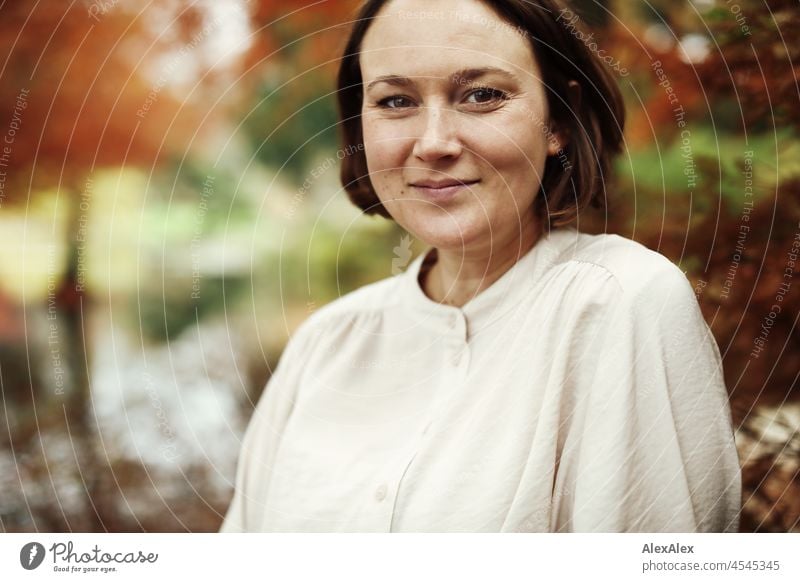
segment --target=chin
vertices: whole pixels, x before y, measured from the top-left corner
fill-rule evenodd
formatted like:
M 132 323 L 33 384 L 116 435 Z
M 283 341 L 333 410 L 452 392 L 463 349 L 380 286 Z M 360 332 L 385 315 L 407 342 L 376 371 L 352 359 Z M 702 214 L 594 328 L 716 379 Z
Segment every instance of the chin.
M 484 219 L 479 225 L 474 221 L 459 221 L 445 213 L 443 217 L 424 221 L 415 220 L 401 225 L 419 240 L 427 245 L 443 250 L 458 251 L 472 247 L 490 244 L 492 230 Z

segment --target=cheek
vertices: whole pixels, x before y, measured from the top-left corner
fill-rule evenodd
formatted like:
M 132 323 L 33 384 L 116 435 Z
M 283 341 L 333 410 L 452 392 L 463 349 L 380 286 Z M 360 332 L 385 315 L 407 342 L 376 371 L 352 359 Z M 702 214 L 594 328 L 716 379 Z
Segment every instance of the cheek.
M 401 138 L 397 129 L 386 123 L 371 123 L 365 122 L 363 126 L 364 148 L 367 167 L 371 182 L 379 200 L 385 204 L 388 211 L 394 216 L 400 211 L 391 202 L 398 198 L 403 198 L 407 193 L 404 188 L 403 175 L 402 170 L 407 161 L 408 150 L 411 146 L 409 140 Z
M 365 154 L 369 173 L 375 173 L 393 169 L 401 165 L 403 158 L 403 140 L 399 139 L 397 130 L 379 121 L 372 121 L 365 117 L 363 124 L 363 131 Z
M 522 188 L 527 193 L 530 189 L 530 185 L 535 185 L 540 182 L 547 154 L 547 144 L 544 136 L 529 124 L 521 122 L 514 124 L 504 124 L 484 133 L 482 139 L 473 141 L 472 148 L 480 157 L 493 175 L 493 179 L 501 183 L 506 182 L 508 187 L 516 190 Z

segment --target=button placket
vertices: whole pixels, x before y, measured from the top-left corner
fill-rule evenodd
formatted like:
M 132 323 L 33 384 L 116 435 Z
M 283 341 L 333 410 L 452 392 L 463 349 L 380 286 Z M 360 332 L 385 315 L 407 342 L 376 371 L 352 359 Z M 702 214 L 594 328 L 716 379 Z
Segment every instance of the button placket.
M 464 364 L 468 361 L 468 349 L 466 345 L 462 346 L 461 368 L 448 367 L 443 370 L 440 388 L 441 392 L 433 402 L 430 410 L 422 425 L 422 428 L 409 448 L 409 455 L 403 469 L 396 481 L 397 485 L 393 493 L 393 509 L 388 531 L 392 531 L 398 501 L 405 476 L 414 459 L 426 440 L 428 434 L 436 430 L 432 425 L 438 421 L 451 398 L 458 390 L 460 383 L 463 379 L 466 371 Z M 378 494 L 376 489 L 376 499 Z
M 454 354 L 451 359 L 451 365 L 455 367 L 465 367 L 468 362 L 469 358 L 469 349 L 467 346 L 463 346 L 463 347 L 456 349 Z
M 463 312 L 459 310 L 458 312 L 453 314 L 452 325 L 451 326 L 459 341 L 460 342 L 466 342 L 466 320 Z
M 457 312 L 452 315 L 452 324 L 451 326 L 454 336 L 451 340 L 451 348 L 452 353 L 450 357 L 450 364 L 455 367 L 460 367 L 468 354 L 467 327 L 466 319 L 462 311 Z
M 459 308 L 453 308 L 450 312 L 432 319 L 436 322 L 436 329 L 441 343 L 437 346 L 439 350 L 444 350 L 444 364 L 431 406 L 415 438 L 409 444 L 405 461 L 401 464 L 402 470 L 394 477 L 389 478 L 393 483 L 390 495 L 388 483 L 378 483 L 373 491 L 373 504 L 389 504 L 393 506 L 390 512 L 387 532 L 391 531 L 404 478 L 423 443 L 434 429 L 432 425 L 436 422 L 463 381 L 469 360 L 469 349 L 467 341 L 467 322 L 464 314 Z

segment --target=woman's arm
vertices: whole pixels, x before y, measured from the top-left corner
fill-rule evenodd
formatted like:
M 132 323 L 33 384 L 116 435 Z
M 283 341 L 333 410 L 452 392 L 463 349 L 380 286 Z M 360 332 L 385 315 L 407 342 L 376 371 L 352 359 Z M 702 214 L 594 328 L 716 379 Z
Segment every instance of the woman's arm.
M 580 396 L 571 430 L 565 442 L 554 487 L 553 531 L 641 531 L 648 532 L 737 531 L 740 507 L 741 477 L 718 348 L 701 314 L 691 286 L 678 268 L 668 264 L 625 291 L 610 311 L 597 345 L 600 351 L 596 374 L 588 391 Z
M 221 533 L 238 533 L 258 530 L 264 510 L 268 485 L 276 450 L 294 405 L 303 367 L 301 354 L 305 352 L 303 336 L 299 329 L 288 343 L 275 370 L 261 396 L 246 430 L 238 460 L 234 495 L 220 530 Z

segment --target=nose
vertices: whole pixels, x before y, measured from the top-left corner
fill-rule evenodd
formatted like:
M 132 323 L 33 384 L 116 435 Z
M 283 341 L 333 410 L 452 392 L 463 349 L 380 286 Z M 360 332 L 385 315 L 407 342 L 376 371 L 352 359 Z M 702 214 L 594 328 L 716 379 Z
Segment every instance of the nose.
M 414 145 L 413 154 L 418 160 L 429 162 L 449 157 L 459 157 L 463 147 L 457 137 L 457 128 L 451 111 L 447 107 L 430 106 L 425 108 L 422 117 L 424 126 Z

